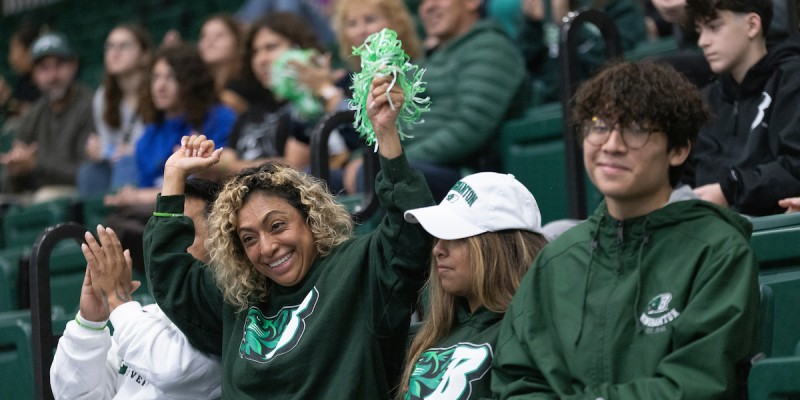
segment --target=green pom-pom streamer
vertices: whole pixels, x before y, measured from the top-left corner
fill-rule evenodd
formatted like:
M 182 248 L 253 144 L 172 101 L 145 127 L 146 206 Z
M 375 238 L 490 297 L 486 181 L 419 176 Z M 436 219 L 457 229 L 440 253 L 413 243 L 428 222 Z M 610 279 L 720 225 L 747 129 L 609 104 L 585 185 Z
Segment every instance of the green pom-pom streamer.
M 389 29 L 384 29 L 379 32 L 370 35 L 361 46 L 353 48 L 353 55 L 360 57 L 361 61 L 361 72 L 353 74 L 353 97 L 350 101 L 349 108 L 355 111 L 355 119 L 354 126 L 368 145 L 374 145 L 377 152 L 377 143 L 373 126 L 367 115 L 366 109 L 369 90 L 373 78 L 385 76 L 391 74 L 393 78 L 388 91 L 397 83 L 403 90 L 405 97 L 397 123 L 397 128 L 401 140 L 412 137 L 403 131 L 402 126 L 425 122 L 419 118 L 423 112 L 429 111 L 430 101 L 428 97 L 423 98 L 419 95 L 425 90 L 425 82 L 420 81 L 425 71 L 417 66 L 410 63 L 410 57 L 403 51 L 401 41 L 397 39 L 397 33 Z M 394 111 L 395 105 L 390 101 L 390 105 Z
M 309 120 L 315 119 L 319 117 L 323 114 L 324 110 L 320 103 L 315 97 L 309 88 L 299 82 L 298 83 L 296 70 L 288 62 L 295 61 L 307 65 L 311 63 L 315 54 L 314 50 L 295 49 L 290 49 L 282 53 L 273 63 L 270 72 L 271 76 L 270 83 L 270 88 L 277 97 L 287 100 L 293 103 L 300 117 Z

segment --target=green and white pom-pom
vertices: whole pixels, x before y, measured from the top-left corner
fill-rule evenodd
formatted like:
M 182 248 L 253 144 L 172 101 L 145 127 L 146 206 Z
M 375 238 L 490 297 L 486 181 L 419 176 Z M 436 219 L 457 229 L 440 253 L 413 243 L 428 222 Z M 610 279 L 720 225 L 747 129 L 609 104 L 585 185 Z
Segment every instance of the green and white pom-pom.
M 270 88 L 277 97 L 287 100 L 294 104 L 299 116 L 305 119 L 315 119 L 322 115 L 324 111 L 323 107 L 315 97 L 311 90 L 297 81 L 296 71 L 288 62 L 294 61 L 304 64 L 312 64 L 312 59 L 315 54 L 314 50 L 290 49 L 281 54 L 273 63 L 270 70 L 271 76 Z
M 374 129 L 366 111 L 367 99 L 373 78 L 394 75 L 389 90 L 397 83 L 403 90 L 405 97 L 397 123 L 398 132 L 401 139 L 413 137 L 403 132 L 402 125 L 425 122 L 419 119 L 422 113 L 429 111 L 430 100 L 419 96 L 425 89 L 425 83 L 420 80 L 425 70 L 409 62 L 409 56 L 403 51 L 401 42 L 397 38 L 397 33 L 389 29 L 384 29 L 379 32 L 370 35 L 361 46 L 353 48 L 353 55 L 361 57 L 361 72 L 353 74 L 353 97 L 350 101 L 350 109 L 355 110 L 355 119 L 354 126 L 369 146 L 374 143 L 377 151 L 377 146 Z M 393 110 L 396 105 L 392 104 L 390 99 L 390 105 Z

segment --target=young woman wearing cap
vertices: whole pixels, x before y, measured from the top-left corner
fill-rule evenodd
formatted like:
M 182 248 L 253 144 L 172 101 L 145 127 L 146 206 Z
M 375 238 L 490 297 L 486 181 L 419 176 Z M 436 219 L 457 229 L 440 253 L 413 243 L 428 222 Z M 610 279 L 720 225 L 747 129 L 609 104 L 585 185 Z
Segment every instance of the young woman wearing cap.
M 420 223 L 426 231 L 438 239 L 432 253 L 431 273 L 425 288 L 428 298 L 424 321 L 411 344 L 398 398 L 409 399 L 443 398 L 454 399 L 491 398 L 490 369 L 500 321 L 517 287 L 536 255 L 548 243 L 541 231 L 541 218 L 535 198 L 524 186 L 511 175 L 486 172 L 469 175 L 456 183 L 439 205 L 407 211 L 405 215 L 407 221 Z

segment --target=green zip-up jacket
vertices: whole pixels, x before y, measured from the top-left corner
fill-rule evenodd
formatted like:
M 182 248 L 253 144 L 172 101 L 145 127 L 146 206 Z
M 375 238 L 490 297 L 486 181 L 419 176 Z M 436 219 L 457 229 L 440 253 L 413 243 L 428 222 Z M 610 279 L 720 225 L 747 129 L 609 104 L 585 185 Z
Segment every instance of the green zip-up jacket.
M 381 167 L 376 190 L 388 214 L 372 234 L 354 238 L 336 247 L 329 255 L 315 260 L 304 280 L 292 287 L 272 285 L 267 302 L 253 302 L 246 310 L 239 312 L 224 301 L 211 273 L 185 252 L 194 236 L 191 220 L 185 217 L 152 217 L 145 232 L 145 262 L 153 295 L 166 314 L 182 330 L 193 345 L 204 352 L 221 355 L 223 369 L 222 396 L 228 399 L 318 399 L 322 400 L 387 399 L 397 382 L 405 349 L 411 310 L 424 280 L 432 240 L 420 225 L 404 222 L 403 211 L 435 204 L 421 174 L 410 169 L 404 156 L 389 160 L 381 158 Z M 158 212 L 177 213 L 182 212 L 183 196 L 159 197 L 156 208 Z
M 464 303 L 457 305 L 456 325 L 451 333 L 422 354 L 416 364 L 409 383 L 409 389 L 404 398 L 408 400 L 438 399 L 461 400 L 488 398 L 491 394 L 491 377 L 490 370 L 502 315 L 481 307 L 471 314 Z
M 501 326 L 494 366 L 492 388 L 496 399 L 635 399 L 639 400 L 680 399 L 696 400 L 732 398 L 736 385 L 734 364 L 756 353 L 758 331 L 759 293 L 756 262 L 748 241 L 752 225 L 742 217 L 726 209 L 698 200 L 688 200 L 669 204 L 647 215 L 620 222 L 609 216 L 604 202 L 591 218 L 565 233 L 542 251 L 523 280 Z
M 467 33 L 440 46 L 422 65 L 426 70 L 423 79 L 428 84 L 424 95 L 431 98 L 430 112 L 423 114 L 424 122 L 406 132 L 414 137 L 403 142 L 408 157 L 411 161 L 458 167 L 473 166 L 477 157 L 490 154 L 498 137 L 501 124 L 510 115 L 521 114 L 527 105 L 527 91 L 524 64 L 521 54 L 499 23 L 491 19 L 485 19 L 476 23 Z

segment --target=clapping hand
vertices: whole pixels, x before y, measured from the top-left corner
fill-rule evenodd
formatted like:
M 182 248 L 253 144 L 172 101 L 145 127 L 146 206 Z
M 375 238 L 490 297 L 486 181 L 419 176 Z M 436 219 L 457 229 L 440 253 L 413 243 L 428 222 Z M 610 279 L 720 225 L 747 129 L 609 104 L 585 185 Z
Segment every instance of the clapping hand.
M 110 314 L 115 308 L 124 303 L 132 300 L 132 293 L 141 286 L 141 282 L 132 280 L 132 261 L 128 250 L 123 250 L 117 235 L 109 228 L 98 225 L 97 232 L 99 243 L 89 231 L 85 235 L 86 243 L 81 245 L 81 249 L 87 261 L 87 272 L 82 289 L 80 304 L 82 317 L 92 321 L 100 321 L 107 320 Z

